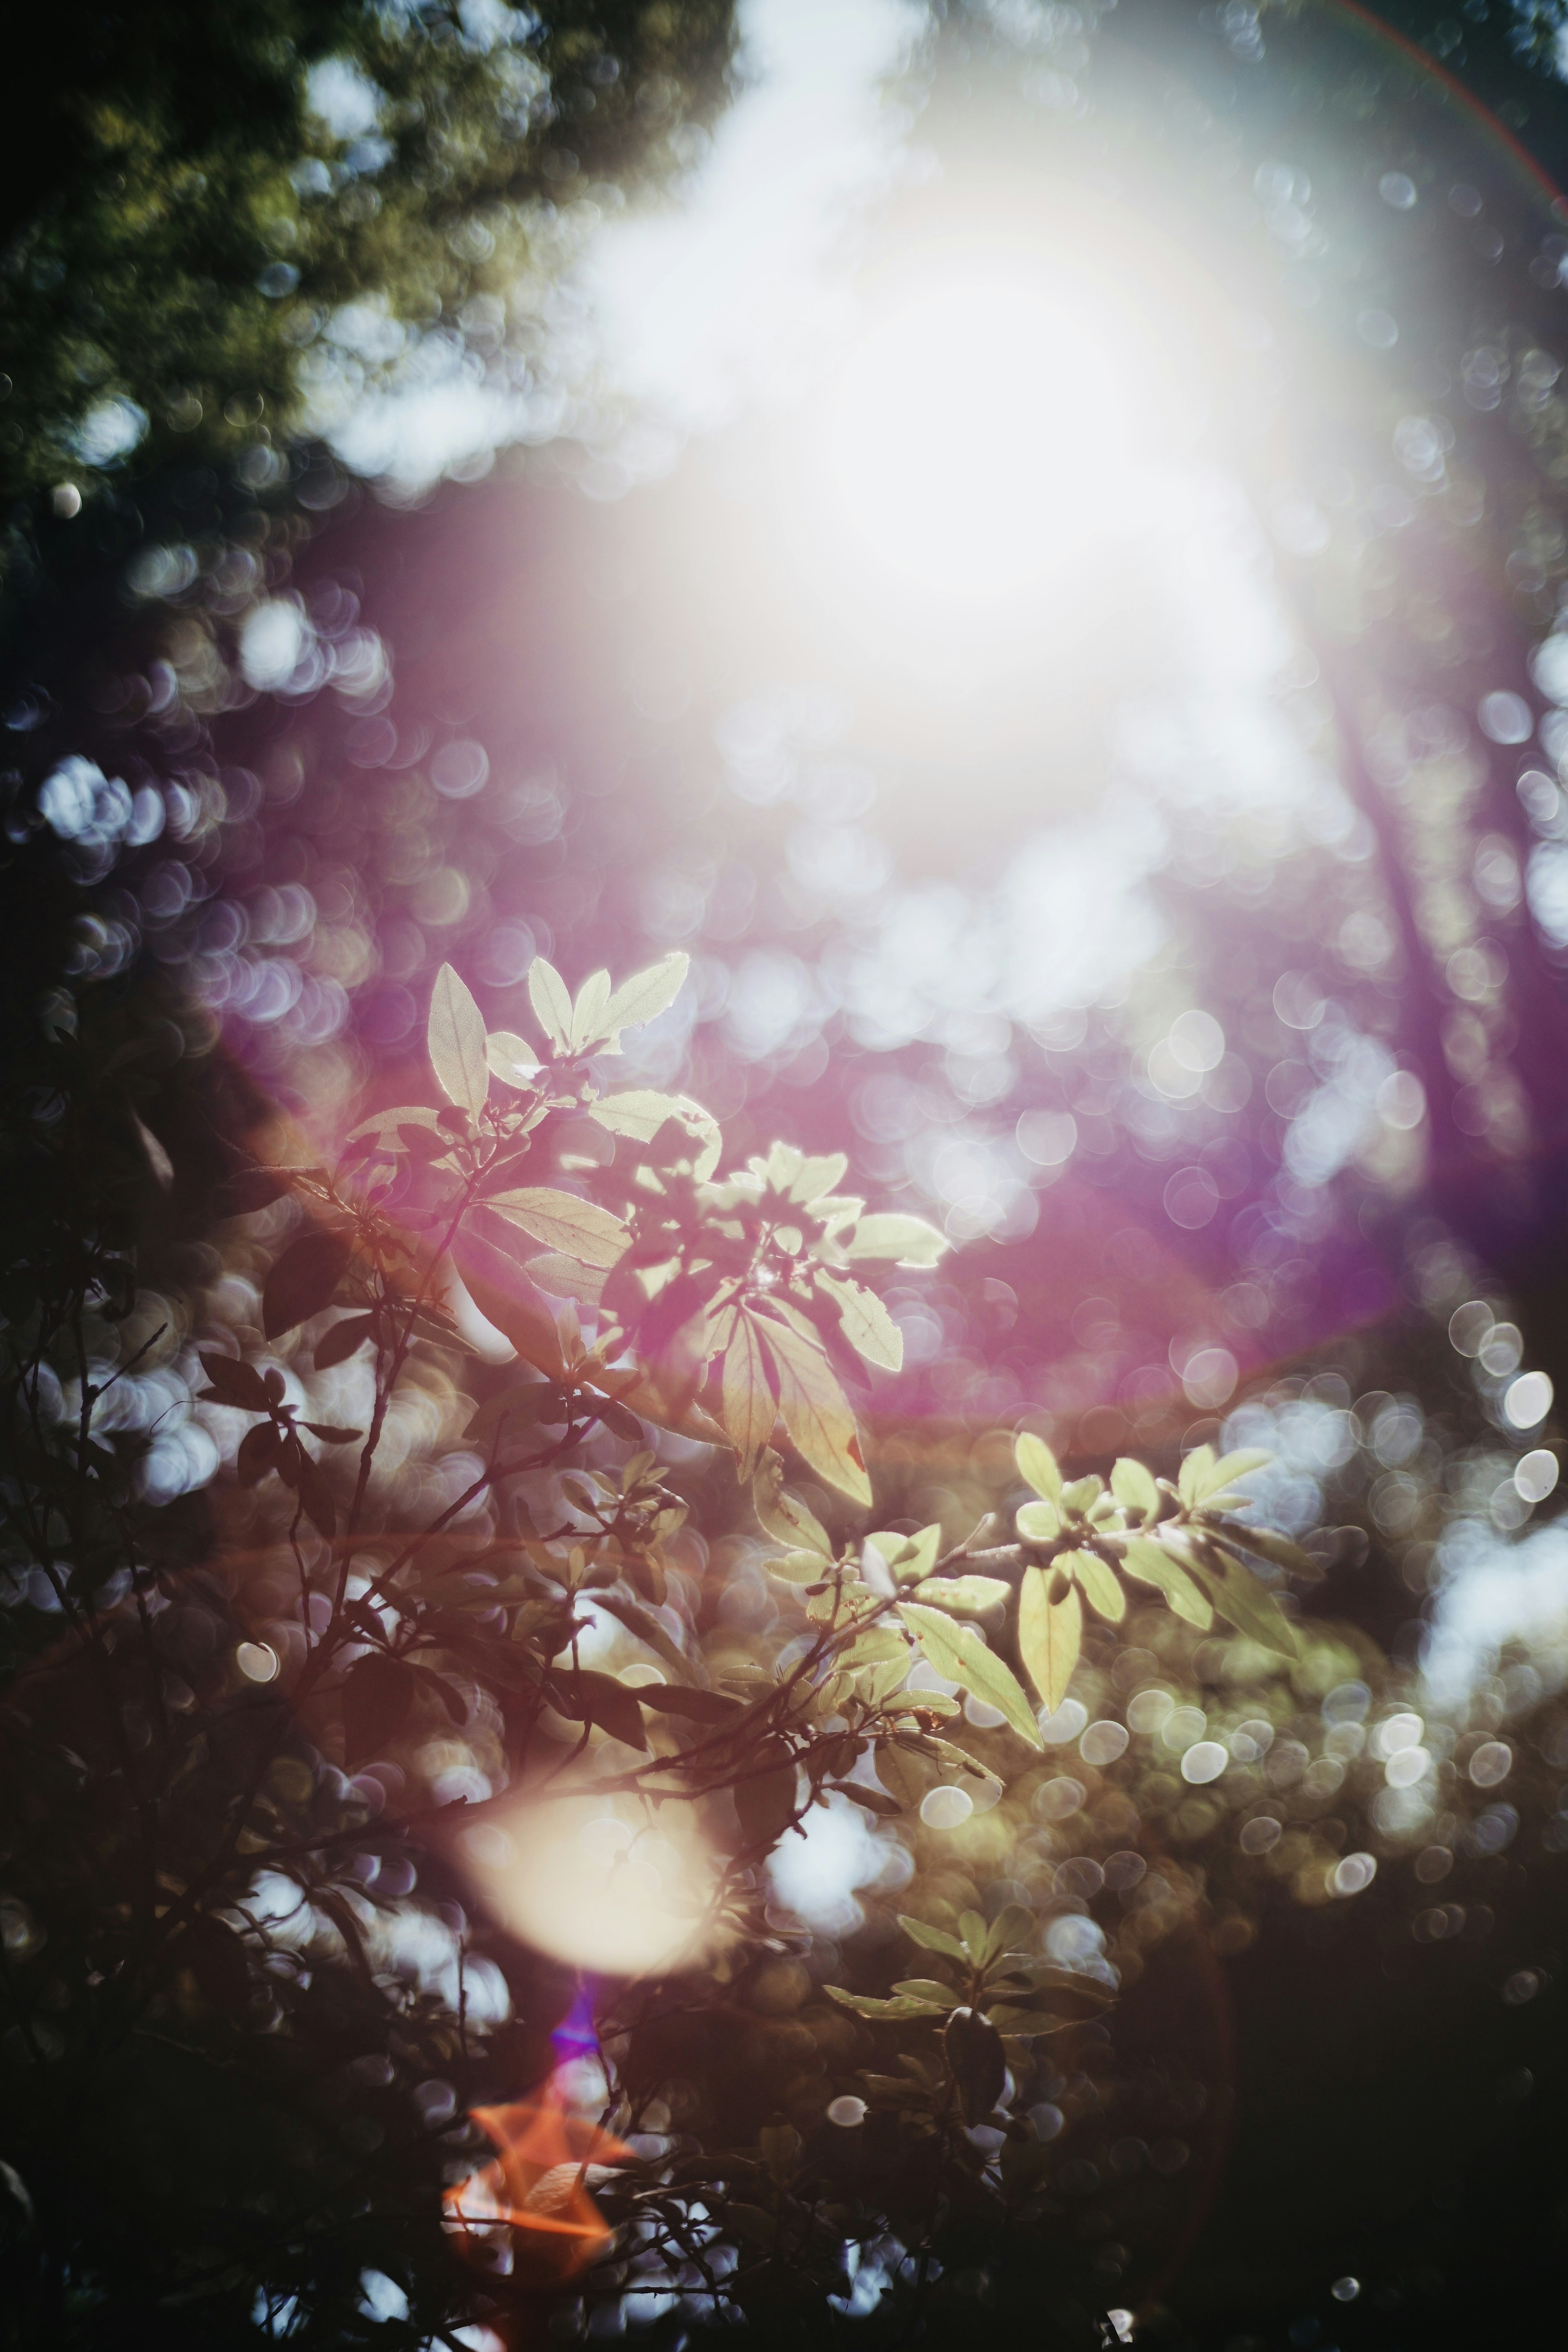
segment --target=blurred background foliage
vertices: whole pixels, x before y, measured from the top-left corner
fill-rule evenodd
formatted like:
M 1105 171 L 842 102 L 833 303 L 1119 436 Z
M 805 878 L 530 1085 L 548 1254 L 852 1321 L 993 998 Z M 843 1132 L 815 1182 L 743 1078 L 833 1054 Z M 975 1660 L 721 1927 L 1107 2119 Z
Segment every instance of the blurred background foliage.
M 347 1102 L 400 1099 L 437 966 L 450 958 L 497 1025 L 521 1026 L 522 977 L 537 951 L 575 976 L 679 944 L 694 953 L 693 1013 L 652 1031 L 636 1064 L 646 1083 L 689 1088 L 722 1118 L 738 1153 L 783 1133 L 847 1150 L 877 1202 L 928 1213 L 963 1246 L 900 1298 L 906 1370 L 868 1391 L 881 1516 L 951 1531 L 1009 1496 L 1019 1422 L 1040 1428 L 1076 1471 L 1211 1440 L 1269 1446 L 1269 1505 L 1322 1578 L 1297 1593 L 1310 1636 L 1289 1673 L 1163 1617 L 1090 1641 L 1049 1767 L 947 1830 L 906 1817 L 896 1858 L 858 1815 L 774 1890 L 780 1944 L 735 1984 L 711 2075 L 689 2044 L 658 2140 L 778 2117 L 838 2144 L 821 2122 L 873 2055 L 821 1993 L 908 1966 L 890 1917 L 1029 1905 L 1063 1948 L 1118 1972 L 1121 1998 L 1040 2069 L 1035 2131 L 1054 2152 L 1052 2282 L 1082 2308 L 1136 2311 L 1151 2339 L 1207 2346 L 1383 2346 L 1548 2323 L 1561 2292 L 1562 1803 L 1568 1669 L 1554 1396 L 1566 1381 L 1560 10 L 1247 5 L 946 9 L 892 79 L 889 100 L 935 160 L 885 199 L 889 248 L 972 202 L 1198 264 L 1202 340 L 1221 357 L 1193 399 L 1199 459 L 1226 475 L 1208 537 L 1172 527 L 1128 450 L 1108 553 L 1058 598 L 1030 654 L 947 699 L 845 628 L 846 596 L 828 555 L 801 581 L 795 481 L 776 440 L 744 418 L 660 478 L 639 473 L 621 401 L 573 401 L 573 304 L 550 293 L 608 207 L 631 71 L 602 83 L 598 58 L 643 58 L 690 94 L 640 121 L 663 170 L 699 151 L 669 125 L 704 121 L 729 51 L 718 17 L 543 16 L 544 35 L 310 11 L 302 60 L 346 56 L 390 102 L 350 134 L 343 80 L 335 130 L 295 68 L 246 65 L 240 112 L 262 155 L 140 105 L 132 146 L 102 89 L 84 102 L 108 174 L 197 169 L 226 198 L 170 216 L 169 334 L 144 338 L 121 241 L 138 235 L 104 180 L 75 174 L 46 205 L 62 142 L 26 175 L 7 322 L 18 542 L 31 540 L 8 655 L 13 773 L 7 1028 L 19 1257 L 71 1238 L 40 1122 L 78 1139 L 148 1293 L 135 1341 L 168 1318 L 163 1355 L 132 1379 L 161 1562 L 215 1576 L 238 1502 L 180 1370 L 196 1337 L 259 1342 L 258 1301 L 271 1244 L 216 1221 L 240 1139 Z M 367 496 L 334 439 L 344 404 L 420 335 L 549 395 L 489 468 L 419 503 Z M 700 1461 L 679 1465 L 706 1555 L 692 1554 L 695 1619 L 716 1655 L 768 1653 L 781 1604 Z M 493 2072 L 462 2080 L 448 2049 L 418 2082 L 521 2091 L 573 1987 L 483 1921 L 478 1955 L 506 1975 Z M 437 218 L 418 176 L 433 123 L 471 126 L 515 105 L 524 67 L 593 90 L 485 161 L 446 153 Z M 1039 2256 L 1031 2244 L 954 2266 L 953 2332 L 1039 2325 Z M 467 1406 L 437 1364 L 406 1436 L 410 1491 L 435 1492 Z M 397 2275 L 396 2233 L 350 2217 L 321 2341 L 357 2325 L 365 2268 Z M 323 1967 L 322 2099 L 355 2104 L 351 1980 Z M 113 2136 L 93 2191 L 114 2260 L 130 2268 L 146 2215 L 125 2194 Z M 227 2121 L 195 2099 L 170 2128 L 169 2194 Z M 100 397 L 146 413 L 119 453 L 79 436 Z M 484 1743 L 432 1729 L 422 1770 L 485 1773 Z M 23 1584 L 6 1621 L 20 1663 L 51 1638 L 48 1612 Z M 880 2309 L 899 2259 L 867 2256 L 847 2320 Z M 173 1164 L 165 1192 L 120 1123 L 122 1093 Z M 472 1904 L 443 1864 L 420 1864 L 421 1899 Z M 1167 394 L 1148 374 L 1133 391 L 1152 434 Z

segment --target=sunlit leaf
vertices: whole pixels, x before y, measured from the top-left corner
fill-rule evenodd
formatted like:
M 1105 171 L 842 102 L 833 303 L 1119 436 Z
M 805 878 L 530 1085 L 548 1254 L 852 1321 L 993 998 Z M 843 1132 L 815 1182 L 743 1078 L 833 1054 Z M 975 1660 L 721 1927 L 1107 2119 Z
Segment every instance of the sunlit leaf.
M 1100 1557 L 1086 1549 L 1076 1549 L 1058 1555 L 1057 1566 L 1071 1573 L 1082 1590 L 1085 1597 L 1098 1615 L 1112 1622 L 1121 1622 L 1126 1613 L 1126 1597 L 1113 1570 Z
M 610 981 L 607 970 L 601 969 L 590 975 L 580 989 L 573 1009 L 571 1036 L 573 1051 L 579 1053 L 603 1040 L 606 1033 L 603 1016 L 610 997 Z
M 628 1245 L 629 1233 L 621 1220 L 597 1204 L 553 1187 L 521 1187 L 488 1197 L 485 1205 L 551 1248 L 595 1267 L 612 1267 Z
M 572 1020 L 572 998 L 558 971 L 543 957 L 536 957 L 528 972 L 528 988 L 531 1007 L 548 1039 L 563 1055 L 571 1051 Z
M 1046 1543 L 1054 1540 L 1061 1532 L 1061 1517 L 1056 1506 L 1043 1498 L 1022 1506 L 1017 1512 L 1016 1523 L 1019 1536 L 1028 1542 Z
M 863 1359 L 896 1373 L 903 1368 L 903 1334 L 881 1299 L 863 1286 L 819 1267 L 815 1276 L 817 1286 L 831 1299 L 838 1313 L 840 1328 L 847 1341 Z
M 1128 1543 L 1123 1559 L 1124 1572 L 1162 1591 L 1173 1612 L 1201 1630 L 1208 1630 L 1214 1622 L 1211 1605 L 1193 1579 L 1159 1541 L 1146 1538 L 1134 1538 Z
M 621 1028 L 640 1025 L 654 1019 L 675 1001 L 689 970 L 689 956 L 676 950 L 621 984 L 609 998 L 603 1013 L 602 1032 L 614 1036 Z
M 1322 1573 L 1321 1564 L 1290 1539 L 1275 1530 L 1257 1528 L 1248 1525 L 1231 1533 L 1226 1530 L 1227 1538 L 1267 1560 L 1289 1571 L 1316 1580 Z
M 1062 1475 L 1054 1453 L 1042 1438 L 1031 1432 L 1021 1432 L 1015 1440 L 1015 1455 L 1019 1473 L 1040 1497 L 1050 1503 L 1059 1505 L 1063 1492 Z
M 963 1961 L 966 1957 L 962 1943 L 950 1933 L 909 1915 L 898 1915 L 898 1924 L 917 1945 Z
M 1216 1546 L 1178 1538 L 1183 1556 L 1220 1615 L 1262 1646 L 1289 1658 L 1298 1655 L 1300 1647 L 1298 1636 L 1267 1587 L 1245 1562 Z
M 1054 1599 L 1051 1589 L 1061 1580 L 1056 1570 L 1032 1566 L 1025 1570 L 1021 1588 L 1017 1638 L 1020 1656 L 1047 1709 L 1054 1714 L 1065 1698 L 1081 1647 L 1082 1612 L 1077 1586 L 1070 1584 Z
M 862 2017 L 885 2021 L 897 2021 L 944 2014 L 951 2001 L 905 1995 L 884 1999 L 853 1993 L 836 1986 L 824 1987 L 831 1999 Z
M 1216 1460 L 1213 1447 L 1205 1444 L 1195 1448 L 1184 1458 L 1178 1475 L 1178 1493 L 1180 1500 L 1190 1508 L 1197 1506 L 1205 1492 L 1215 1491 L 1217 1484 L 1214 1476 Z
M 752 1316 L 742 1308 L 735 1316 L 721 1367 L 721 1418 L 737 1456 L 737 1477 L 742 1480 L 752 1476 L 760 1451 L 769 1441 L 779 1411 L 757 1327 Z
M 1005 1580 L 976 1574 L 950 1578 L 928 1578 L 912 1587 L 912 1600 L 962 1615 L 979 1615 L 1006 1601 L 1013 1589 Z
M 801 1548 L 818 1553 L 825 1563 L 831 1562 L 834 1551 L 830 1538 L 806 1506 L 784 1488 L 784 1464 L 777 1453 L 769 1448 L 763 1454 L 752 1481 L 753 1507 L 763 1530 L 791 1549 Z
M 427 1050 L 436 1082 L 450 1102 L 478 1118 L 488 1098 L 489 1080 L 486 1032 L 482 1015 L 469 990 L 449 964 L 442 964 L 432 991 L 427 1029 Z
M 886 1213 L 861 1216 L 843 1243 L 845 1253 L 851 1260 L 881 1259 L 913 1267 L 928 1267 L 935 1264 L 950 1245 L 945 1235 L 923 1219 L 902 1213 Z
M 824 1352 L 795 1330 L 773 1318 L 754 1318 L 776 1376 L 780 1412 L 795 1444 L 805 1461 L 834 1486 L 867 1507 L 872 1498 L 854 1415 Z
M 1159 1489 L 1152 1474 L 1142 1463 L 1131 1457 L 1121 1457 L 1114 1463 L 1110 1478 L 1110 1491 L 1120 1504 L 1146 1521 L 1157 1516 L 1160 1506 Z
M 847 1155 L 840 1154 L 808 1156 L 804 1159 L 789 1187 L 789 1198 L 800 1205 L 810 1205 L 831 1195 L 847 1170 Z
M 996 1707 L 1019 1737 L 1037 1748 L 1044 1745 L 1038 1727 L 1023 1689 L 1004 1662 L 994 1654 L 972 1627 L 956 1623 L 941 1612 L 918 1603 L 900 1602 L 898 1612 L 939 1675 L 946 1681 L 958 1683 L 984 1704 Z
M 1203 1499 L 1216 1494 L 1256 1471 L 1268 1466 L 1275 1457 L 1268 1451 L 1260 1449 L 1239 1449 L 1221 1457 L 1214 1465 Z
M 626 1089 L 603 1097 L 587 1106 L 588 1116 L 608 1131 L 644 1144 L 650 1143 L 667 1123 L 674 1119 L 704 1149 L 712 1144 L 716 1160 L 721 1132 L 711 1116 L 689 1097 L 671 1095 L 651 1089 Z
M 489 1069 L 505 1084 L 516 1090 L 522 1091 L 531 1087 L 542 1066 L 538 1057 L 521 1036 L 508 1030 L 488 1033 L 486 1043 L 486 1056 Z

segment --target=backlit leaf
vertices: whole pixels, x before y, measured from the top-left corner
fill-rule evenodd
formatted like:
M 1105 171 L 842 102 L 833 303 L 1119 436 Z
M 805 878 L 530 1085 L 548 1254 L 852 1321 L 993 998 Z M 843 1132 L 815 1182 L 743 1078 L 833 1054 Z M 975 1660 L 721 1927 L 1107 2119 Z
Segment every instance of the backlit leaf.
M 1059 1598 L 1052 1599 L 1052 1585 L 1058 1580 L 1057 1570 L 1033 1566 L 1025 1570 L 1020 1597 L 1017 1641 L 1022 1660 L 1047 1709 L 1054 1714 L 1065 1698 L 1081 1646 L 1082 1612 L 1077 1586 L 1069 1584 Z
M 1018 1736 L 1037 1748 L 1044 1744 L 1025 1693 L 1009 1668 L 989 1648 L 973 1628 L 957 1623 L 939 1611 L 917 1603 L 900 1602 L 898 1612 L 942 1680 L 958 1683 L 984 1704 L 997 1708 Z
M 950 1245 L 944 1234 L 923 1219 L 902 1213 L 875 1213 L 860 1217 L 844 1241 L 845 1253 L 851 1260 L 870 1259 L 890 1260 L 906 1266 L 928 1267 L 935 1264 Z
M 1006 1601 L 1012 1591 L 1006 1580 L 975 1574 L 950 1578 L 931 1578 L 915 1584 L 910 1596 L 913 1600 L 962 1615 L 978 1615 Z
M 528 984 L 531 1005 L 548 1039 L 563 1055 L 571 1051 L 572 998 L 559 972 L 543 957 L 536 957 L 529 971 Z
M 573 1050 L 579 1053 L 602 1041 L 607 1034 L 603 1017 L 610 997 L 610 981 L 607 970 L 601 969 L 590 975 L 579 990 L 573 1011 L 571 1033 Z
M 655 1018 L 673 1003 L 685 981 L 689 966 L 689 956 L 683 951 L 675 950 L 633 976 L 614 992 L 605 1009 L 602 1026 L 606 1034 L 616 1034 L 621 1028 L 640 1025 Z
M 1214 1475 L 1216 1461 L 1214 1447 L 1205 1444 L 1195 1448 L 1184 1458 L 1178 1475 L 1178 1494 L 1181 1501 L 1191 1508 L 1201 1501 L 1205 1493 L 1218 1490 Z
M 1199 1629 L 1207 1631 L 1213 1624 L 1213 1609 L 1198 1586 L 1159 1540 L 1136 1537 L 1128 1543 L 1122 1562 L 1126 1573 L 1162 1591 L 1173 1612 Z
M 829 1997 L 866 2019 L 888 2021 L 897 2021 L 943 2014 L 949 2004 L 948 2000 L 939 2001 L 922 1997 L 899 1995 L 887 1999 L 852 1993 L 840 1987 L 827 1986 L 826 1990 Z
M 1114 1463 L 1110 1478 L 1110 1490 L 1117 1501 L 1147 1521 L 1157 1515 L 1160 1505 L 1159 1490 L 1152 1474 L 1142 1463 L 1131 1457 L 1121 1457 Z
M 752 1475 L 761 1449 L 768 1443 L 779 1411 L 756 1323 L 743 1307 L 736 1315 L 721 1367 L 721 1418 L 737 1456 L 737 1478 L 743 1480 Z
M 962 1961 L 966 1958 L 963 1944 L 950 1933 L 908 1915 L 898 1915 L 898 1924 L 917 1945 Z
M 765 1450 L 752 1481 L 753 1504 L 759 1521 L 766 1532 L 793 1549 L 800 1547 L 818 1554 L 826 1564 L 833 1559 L 833 1544 L 809 1508 L 784 1488 L 784 1465 L 776 1451 Z
M 1240 1449 L 1225 1455 L 1215 1464 L 1205 1496 L 1214 1495 L 1259 1469 L 1268 1466 L 1274 1457 L 1268 1451 L 1258 1449 Z
M 816 1276 L 817 1286 L 831 1299 L 838 1313 L 840 1328 L 847 1343 L 867 1360 L 896 1373 L 903 1368 L 903 1334 L 881 1299 L 863 1286 L 819 1268 Z
M 1054 1453 L 1042 1438 L 1030 1431 L 1017 1434 L 1015 1445 L 1016 1461 L 1019 1473 L 1042 1498 L 1053 1504 L 1059 1504 L 1063 1491 L 1062 1475 Z
M 1216 1547 L 1191 1540 L 1182 1545 L 1183 1554 L 1219 1614 L 1243 1633 L 1268 1649 L 1289 1658 L 1299 1654 L 1299 1638 L 1271 1593 L 1257 1574 L 1241 1560 Z
M 516 1188 L 489 1198 L 485 1205 L 552 1249 L 597 1267 L 613 1267 L 628 1244 L 629 1234 L 620 1220 L 597 1204 L 551 1186 Z
M 776 1319 L 757 1316 L 755 1319 L 776 1375 L 780 1412 L 795 1446 L 806 1462 L 832 1485 L 861 1504 L 869 1506 L 872 1496 L 853 1412 L 823 1351 L 795 1330 Z
M 505 1084 L 520 1092 L 531 1087 L 542 1066 L 538 1057 L 521 1036 L 507 1030 L 489 1033 L 486 1042 L 486 1056 L 489 1069 Z
M 442 964 L 432 991 L 427 1029 L 427 1051 L 437 1083 L 448 1100 L 477 1118 L 487 1101 L 489 1087 L 486 1032 L 482 1015 L 469 990 L 449 964 Z
M 1085 1597 L 1097 1614 L 1112 1622 L 1121 1622 L 1126 1613 L 1126 1597 L 1113 1570 L 1096 1555 L 1085 1549 L 1076 1549 L 1058 1556 L 1057 1565 L 1071 1573 L 1082 1590 Z
M 1027 1541 L 1044 1544 L 1052 1541 L 1061 1533 L 1061 1518 L 1056 1505 L 1042 1498 L 1024 1505 L 1018 1510 L 1016 1522 L 1018 1535 Z

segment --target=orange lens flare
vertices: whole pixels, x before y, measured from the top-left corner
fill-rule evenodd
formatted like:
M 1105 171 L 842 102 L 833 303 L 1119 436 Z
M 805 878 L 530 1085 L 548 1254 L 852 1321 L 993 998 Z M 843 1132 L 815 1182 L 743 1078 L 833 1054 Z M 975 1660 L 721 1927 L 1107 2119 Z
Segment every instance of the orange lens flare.
M 563 2285 L 598 2259 L 613 2237 L 587 2187 L 588 2169 L 626 2161 L 632 2152 L 596 2126 L 568 2112 L 554 2077 L 536 2100 L 470 2111 L 499 2150 L 496 2158 L 443 2194 L 445 2226 L 470 2258 L 483 2262 L 509 2232 L 512 2278 L 521 2285 L 550 2289 Z

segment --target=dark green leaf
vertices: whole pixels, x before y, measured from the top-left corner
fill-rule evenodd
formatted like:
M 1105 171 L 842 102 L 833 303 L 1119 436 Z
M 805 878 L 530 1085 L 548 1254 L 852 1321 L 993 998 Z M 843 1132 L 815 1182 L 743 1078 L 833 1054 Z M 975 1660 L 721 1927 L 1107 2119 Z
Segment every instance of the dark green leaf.
M 1007 2063 L 999 2034 L 988 2018 L 970 2007 L 961 2007 L 952 2011 L 942 2035 L 943 2050 L 965 2122 L 973 2126 L 986 2122 L 1002 2096 Z
M 588 1722 L 626 1746 L 646 1750 L 648 1743 L 638 1703 L 641 1695 L 615 1677 L 593 1671 L 556 1669 L 552 1677 L 552 1696 L 563 1712 L 579 1720 Z

